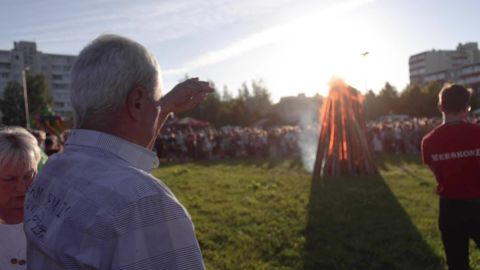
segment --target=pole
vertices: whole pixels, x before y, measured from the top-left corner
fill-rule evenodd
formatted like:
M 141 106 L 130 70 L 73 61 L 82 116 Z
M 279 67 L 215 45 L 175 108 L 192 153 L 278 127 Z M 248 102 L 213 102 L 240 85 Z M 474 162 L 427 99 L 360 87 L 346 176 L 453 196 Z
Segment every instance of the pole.
M 365 82 L 364 80 L 365 86 L 365 95 L 368 91 L 367 79 L 368 77 L 368 68 L 367 57 L 370 52 L 368 51 L 366 51 L 366 52 L 362 54 L 362 55 L 364 59 L 364 73 L 365 79 L 364 77 Z
M 25 110 L 26 124 L 27 129 L 30 129 L 30 121 L 28 103 L 28 97 L 26 79 L 26 70 L 24 69 L 23 68 L 22 73 L 23 89 Z

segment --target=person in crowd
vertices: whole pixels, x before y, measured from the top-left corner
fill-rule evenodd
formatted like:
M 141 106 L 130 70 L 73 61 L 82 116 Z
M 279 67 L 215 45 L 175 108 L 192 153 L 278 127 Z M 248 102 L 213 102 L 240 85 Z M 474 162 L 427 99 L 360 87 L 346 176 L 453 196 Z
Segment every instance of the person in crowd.
M 22 269 L 26 269 L 26 239 L 23 231 L 24 209 L 24 201 L 26 192 L 33 179 L 37 172 L 37 164 L 40 159 L 40 150 L 35 137 L 22 127 L 5 127 L 0 129 L 0 269 L 5 270 Z
M 177 148 L 176 143 L 175 133 L 172 131 L 171 130 L 170 134 L 167 134 L 166 143 L 166 155 L 167 161 L 175 161 L 178 156 L 176 153 Z
M 180 113 L 191 109 L 204 100 L 213 90 L 208 83 L 194 78 L 180 83 L 162 97 L 163 88 L 159 66 L 155 57 L 140 44 L 127 38 L 110 34 L 97 37 L 81 51 L 71 71 L 71 100 L 75 116 L 75 127 L 70 134 L 63 151 L 49 160 L 29 190 L 25 207 L 25 230 L 27 241 L 28 269 L 204 269 L 203 259 L 190 215 L 165 184 L 151 175 L 151 170 L 159 165 L 156 154 L 151 150 L 167 116 L 172 113 Z
M 30 132 L 37 140 L 38 144 L 42 150 L 44 149 L 45 145 L 44 145 L 46 138 L 46 132 L 42 130 L 34 129 L 32 130 L 30 130 Z
M 40 148 L 40 153 L 41 157 L 38 162 L 37 169 L 39 171 L 41 170 L 47 161 L 48 160 L 48 156 L 44 151 L 44 143 L 46 139 L 46 134 L 44 131 L 40 130 L 31 130 L 30 132 L 36 139 Z
M 53 134 L 51 134 L 47 136 L 45 142 L 45 154 L 46 152 L 47 156 L 50 156 L 57 153 L 61 151 L 62 147 L 62 146 L 57 136 Z
M 65 130 L 61 133 L 59 137 L 60 137 L 60 141 L 62 145 L 63 146 L 68 138 L 68 135 L 69 137 L 71 130 L 69 129 L 67 129 Z
M 436 192 L 440 195 L 439 214 L 439 226 L 447 260 L 447 264 L 450 270 L 469 270 L 469 239 L 473 239 L 480 248 L 480 125 L 467 122 L 471 92 L 462 86 L 454 84 L 444 86 L 439 95 L 439 108 L 443 116 L 443 123 L 427 134 L 422 141 L 422 154 L 423 162 L 429 166 L 434 173 L 438 183 Z
M 375 153 L 379 153 L 383 152 L 383 145 L 380 136 L 380 132 L 378 131 L 374 131 L 373 137 L 372 139 L 372 143 L 373 149 Z

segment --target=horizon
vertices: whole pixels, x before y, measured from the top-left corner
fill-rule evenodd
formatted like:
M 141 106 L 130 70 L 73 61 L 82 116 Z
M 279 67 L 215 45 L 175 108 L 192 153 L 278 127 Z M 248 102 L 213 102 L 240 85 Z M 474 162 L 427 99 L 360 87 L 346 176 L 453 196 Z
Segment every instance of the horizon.
M 252 81 L 261 79 L 271 94 L 272 102 L 278 102 L 281 97 L 296 96 L 302 93 L 310 97 L 319 94 L 325 97 L 328 93 L 328 81 L 334 76 L 342 78 L 350 85 L 365 94 L 368 89 L 377 93 L 388 82 L 400 92 L 409 84 L 408 63 L 409 56 L 434 49 L 439 50 L 454 50 L 458 43 L 479 42 L 480 34 L 471 30 L 480 22 L 474 11 L 480 9 L 480 3 L 473 0 L 467 0 L 459 4 L 447 0 L 437 1 L 430 0 L 419 3 L 413 1 L 373 0 L 316 1 L 310 0 L 297 3 L 292 0 L 236 1 L 224 0 L 199 4 L 189 0 L 175 2 L 144 0 L 137 2 L 105 0 L 100 2 L 65 3 L 57 0 L 21 2 L 9 0 L 2 0 L 5 15 L 0 18 L 0 25 L 4 31 L 0 39 L 0 50 L 10 50 L 14 41 L 35 41 L 39 51 L 47 53 L 77 55 L 84 46 L 102 33 L 113 33 L 128 37 L 142 44 L 158 58 L 166 92 L 187 75 L 213 81 L 221 94 L 225 84 L 233 96 L 245 81 L 249 86 Z M 452 14 L 463 14 L 452 20 L 444 20 Z M 366 57 L 361 55 L 365 52 L 370 52 Z

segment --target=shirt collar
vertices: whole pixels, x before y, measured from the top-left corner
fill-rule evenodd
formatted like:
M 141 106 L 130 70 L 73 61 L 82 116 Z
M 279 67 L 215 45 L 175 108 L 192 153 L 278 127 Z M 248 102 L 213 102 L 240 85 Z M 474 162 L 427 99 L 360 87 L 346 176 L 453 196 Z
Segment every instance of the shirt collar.
M 126 161 L 137 168 L 147 172 L 151 172 L 153 168 L 158 167 L 159 162 L 155 153 L 141 146 L 125 140 L 119 137 L 105 133 L 97 131 L 85 129 L 75 129 L 70 133 L 66 142 L 66 146 L 70 145 L 74 145 L 92 147 L 109 152 Z

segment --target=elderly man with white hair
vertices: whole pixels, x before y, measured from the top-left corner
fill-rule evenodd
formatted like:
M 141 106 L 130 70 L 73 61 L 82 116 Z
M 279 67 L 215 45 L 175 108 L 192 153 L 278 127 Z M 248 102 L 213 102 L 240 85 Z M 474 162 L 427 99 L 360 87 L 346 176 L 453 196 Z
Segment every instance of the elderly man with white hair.
M 35 137 L 22 127 L 5 127 L 0 129 L 0 269 L 4 270 L 17 269 L 19 270 L 26 269 L 26 239 L 23 231 L 24 209 L 24 201 L 27 190 L 37 172 L 37 163 L 40 159 L 40 149 L 37 144 Z
M 158 160 L 151 150 L 165 120 L 170 114 L 189 110 L 201 102 L 212 90 L 207 82 L 191 79 L 179 84 L 164 96 L 159 66 L 154 56 L 138 43 L 118 35 L 102 35 L 93 41 L 81 51 L 71 72 L 71 100 L 75 115 L 75 127 L 66 142 L 64 152 L 51 157 L 28 192 L 25 208 L 25 231 L 28 243 L 28 261 L 29 269 L 187 269 L 204 269 L 204 264 L 192 221 L 187 211 L 164 183 L 151 175 L 151 169 L 158 166 Z

